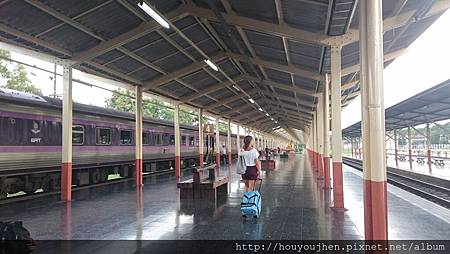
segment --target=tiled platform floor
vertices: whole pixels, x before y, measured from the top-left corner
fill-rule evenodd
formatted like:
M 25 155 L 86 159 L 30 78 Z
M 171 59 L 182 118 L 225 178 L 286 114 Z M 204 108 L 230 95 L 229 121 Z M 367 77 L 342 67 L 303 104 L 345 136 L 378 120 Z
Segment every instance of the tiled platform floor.
M 35 239 L 197 239 L 363 239 L 362 179 L 353 169 L 345 168 L 345 205 L 349 210 L 345 212 L 331 210 L 328 206 L 330 195 L 321 190 L 307 160 L 299 155 L 284 161 L 277 161 L 277 170 L 264 172 L 262 189 L 263 205 L 261 218 L 244 220 L 240 215 L 239 206 L 241 200 L 243 184 L 239 182 L 237 175 L 231 172 L 233 178 L 228 198 L 215 203 L 205 202 L 179 202 L 178 193 L 173 176 L 162 176 L 146 179 L 145 184 L 141 191 L 137 191 L 131 184 L 122 184 L 74 192 L 75 200 L 68 205 L 48 198 L 12 205 L 3 205 L 0 210 L 0 221 L 11 220 L 22 220 Z M 450 239 L 450 225 L 445 216 L 446 209 L 437 211 L 444 214 L 441 218 L 393 194 L 389 193 L 389 204 L 390 236 L 394 239 Z M 225 167 L 222 173 L 228 173 Z

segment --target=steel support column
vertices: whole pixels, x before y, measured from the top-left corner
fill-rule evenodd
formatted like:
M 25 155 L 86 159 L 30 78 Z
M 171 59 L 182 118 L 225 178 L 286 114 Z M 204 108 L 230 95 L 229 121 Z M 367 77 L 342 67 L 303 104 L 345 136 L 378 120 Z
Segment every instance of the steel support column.
M 181 164 L 180 151 L 181 153 L 180 146 L 180 141 L 181 137 L 180 132 L 179 113 L 179 105 L 180 104 L 176 103 L 174 109 L 174 126 L 175 146 L 175 175 L 177 182 L 180 180 L 181 176 Z
M 325 73 L 324 84 L 324 89 L 322 102 L 323 116 L 323 127 L 324 125 L 323 131 L 324 129 L 323 138 L 323 161 L 324 169 L 323 167 L 324 173 L 324 188 L 329 190 L 330 186 L 330 164 L 329 141 L 329 131 L 330 127 L 329 120 L 330 122 L 329 115 L 329 75 Z
M 198 140 L 199 152 L 199 165 L 202 166 L 203 166 L 204 162 L 204 143 L 203 124 L 203 109 L 200 108 L 198 114 L 198 125 L 199 131 L 198 129 L 199 136 Z
M 219 118 L 216 118 L 215 136 L 215 147 L 216 165 L 217 169 L 220 169 L 220 158 L 221 160 L 220 153 L 220 139 L 219 122 Z
M 238 156 L 239 156 L 241 147 L 240 146 L 240 127 L 241 126 L 237 125 L 237 132 L 236 143 L 236 147 Z
M 409 158 L 410 168 L 412 168 L 412 160 L 413 162 L 412 155 L 412 148 L 411 131 L 411 127 L 408 126 L 407 132 L 408 146 L 408 156 Z
M 63 96 L 62 129 L 62 157 L 61 180 L 61 201 L 71 201 L 72 197 L 71 193 L 72 179 L 72 104 L 73 106 L 72 97 L 72 70 L 71 66 L 63 65 Z
M 427 123 L 426 126 L 426 136 L 427 154 L 427 164 L 429 165 L 429 169 L 431 173 L 432 158 L 431 153 L 431 133 L 429 123 Z
M 331 46 L 331 103 L 332 119 L 331 123 L 332 135 L 332 149 L 333 171 L 333 186 L 334 208 L 344 208 L 343 178 L 342 165 L 342 141 L 341 118 L 341 46 Z
M 142 162 L 143 156 L 142 131 L 142 123 L 143 119 L 142 112 L 142 90 L 141 86 L 136 86 L 135 93 L 136 91 L 135 112 L 135 183 L 137 188 L 143 185 L 143 164 Z
M 364 204 L 365 240 L 388 240 L 387 200 L 386 167 L 385 144 L 385 129 L 383 79 L 383 46 L 382 1 L 360 1 L 360 20 L 359 24 L 360 32 L 360 72 L 362 103 L 363 178 L 364 178 Z
M 396 164 L 397 168 L 398 166 L 398 151 L 397 136 L 397 131 L 398 130 L 394 129 L 394 157 Z
M 232 121 L 228 120 L 227 137 L 227 143 L 226 147 L 227 151 L 228 165 L 231 166 L 232 160 L 232 152 L 231 146 L 232 148 L 231 139 L 231 122 Z

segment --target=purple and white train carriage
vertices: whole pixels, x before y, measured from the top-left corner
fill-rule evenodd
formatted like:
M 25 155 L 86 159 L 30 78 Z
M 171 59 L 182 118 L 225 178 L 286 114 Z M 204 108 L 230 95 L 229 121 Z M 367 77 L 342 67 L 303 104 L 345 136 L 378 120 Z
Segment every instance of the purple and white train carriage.
M 61 117 L 61 100 L 47 97 L 42 97 L 6 89 L 0 89 L 0 198 L 5 198 L 7 194 L 22 191 L 33 194 L 38 188 L 48 191 L 60 189 L 61 143 L 62 128 Z M 134 170 L 134 130 L 135 126 L 133 114 L 92 106 L 74 103 L 73 112 L 73 184 L 78 186 L 106 182 L 109 174 L 118 174 L 122 177 L 132 177 Z M 174 162 L 174 138 L 173 123 L 144 117 L 143 124 L 143 172 L 147 173 L 170 170 Z M 181 125 L 181 155 L 182 167 L 198 163 L 198 126 Z M 232 135 L 232 153 L 236 155 L 236 136 Z M 221 133 L 220 145 L 226 141 L 226 133 Z

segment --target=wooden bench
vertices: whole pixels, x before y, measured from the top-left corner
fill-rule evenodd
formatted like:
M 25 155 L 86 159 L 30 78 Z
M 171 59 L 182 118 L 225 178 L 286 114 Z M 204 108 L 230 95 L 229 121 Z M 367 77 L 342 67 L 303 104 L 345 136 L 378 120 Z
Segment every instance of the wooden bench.
M 228 176 L 216 176 L 216 164 L 209 164 L 211 165 L 196 167 L 192 168 L 192 172 L 193 178 L 188 180 L 177 183 L 177 186 L 180 190 L 180 199 L 201 199 L 216 200 L 218 195 L 228 195 L 228 184 L 229 180 Z M 207 175 L 204 173 L 208 173 Z
M 275 161 L 273 160 L 267 159 L 265 160 L 260 160 L 261 164 L 261 169 L 270 170 L 276 169 L 275 168 Z
M 425 158 L 421 157 L 417 157 L 417 163 L 420 164 L 425 164 Z
M 443 159 L 434 159 L 434 164 L 437 166 L 441 166 L 441 167 L 445 166 L 445 163 Z
M 406 161 L 406 156 L 404 155 L 399 155 L 398 154 L 397 159 L 401 161 Z

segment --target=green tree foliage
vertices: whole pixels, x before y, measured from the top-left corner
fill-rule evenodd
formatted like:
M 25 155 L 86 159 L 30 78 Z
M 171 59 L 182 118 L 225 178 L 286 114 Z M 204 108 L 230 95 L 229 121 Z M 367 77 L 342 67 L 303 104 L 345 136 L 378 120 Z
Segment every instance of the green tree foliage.
M 105 102 L 107 108 L 109 108 L 126 112 L 135 112 L 135 102 L 134 98 L 136 94 L 128 90 L 117 89 L 113 94 L 112 97 L 107 99 Z M 155 99 L 151 99 L 149 100 L 143 100 L 143 115 L 148 117 L 165 120 L 173 121 L 174 117 L 174 110 L 166 105 L 162 102 Z M 197 117 L 186 110 L 180 110 L 180 122 L 185 124 L 192 125 L 198 123 Z
M 10 54 L 9 51 L 0 49 L 0 76 L 6 80 L 6 84 L 2 84 L 1 87 L 2 87 L 19 91 L 26 92 L 38 95 L 42 95 L 42 90 L 33 85 L 27 76 L 27 73 L 23 65 L 16 64 L 12 70 L 10 70 L 10 66 L 6 61 L 2 59 L 6 58 L 10 58 Z

